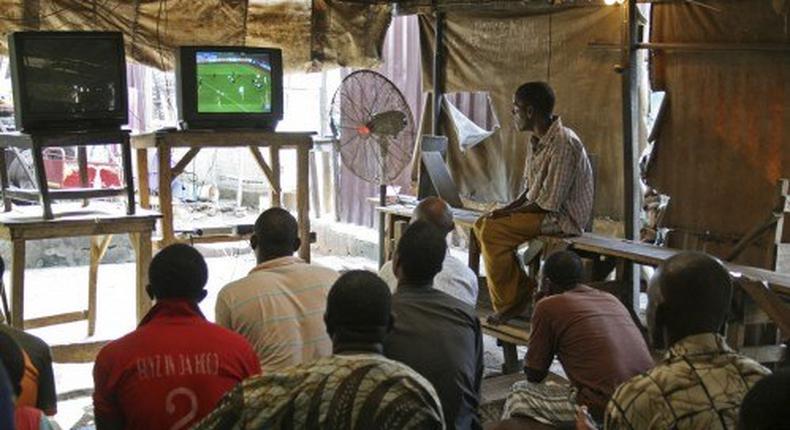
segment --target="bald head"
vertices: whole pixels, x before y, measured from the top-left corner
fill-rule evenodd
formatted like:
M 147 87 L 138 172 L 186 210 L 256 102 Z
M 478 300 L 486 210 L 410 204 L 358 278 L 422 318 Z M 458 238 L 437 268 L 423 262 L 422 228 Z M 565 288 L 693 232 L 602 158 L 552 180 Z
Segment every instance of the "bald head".
M 686 336 L 708 332 L 719 332 L 725 322 L 730 306 L 733 288 L 732 281 L 728 271 L 720 261 L 706 254 L 697 252 L 683 252 L 674 256 L 659 266 L 650 284 L 650 297 L 658 302 L 657 319 L 656 323 L 666 327 L 671 343 Z
M 445 201 L 438 197 L 433 196 L 423 199 L 415 208 L 413 214 L 413 221 L 425 221 L 433 225 L 441 231 L 446 234 L 450 233 L 454 228 L 453 216 L 450 208 Z

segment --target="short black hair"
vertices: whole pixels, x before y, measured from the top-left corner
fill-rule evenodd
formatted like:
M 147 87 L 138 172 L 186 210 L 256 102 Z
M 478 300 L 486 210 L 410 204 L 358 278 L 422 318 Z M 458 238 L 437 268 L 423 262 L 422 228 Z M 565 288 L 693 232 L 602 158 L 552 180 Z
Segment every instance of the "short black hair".
M 685 251 L 673 256 L 660 265 L 655 275 L 662 294 L 664 305 L 667 309 L 667 323 L 684 331 L 688 330 L 689 334 L 709 331 L 714 332 L 720 330 L 725 321 L 730 309 L 733 290 L 733 281 L 728 271 L 719 260 L 705 253 Z
M 21 382 L 23 378 L 25 365 L 23 352 L 20 346 L 11 336 L 4 332 L 0 332 L 0 361 L 4 367 L 9 377 L 12 390 L 17 397 L 21 394 Z
M 389 288 L 385 282 L 375 274 L 364 270 L 353 270 L 343 274 L 335 282 L 328 293 L 325 319 L 327 330 L 333 338 L 338 336 L 347 341 L 373 342 L 382 343 L 390 325 L 391 295 Z
M 546 260 L 543 268 L 545 276 L 554 284 L 564 290 L 565 290 L 577 284 L 582 280 L 583 272 L 583 268 L 581 259 L 574 251 L 564 250 L 551 254 Z
M 194 248 L 185 244 L 174 244 L 164 248 L 155 255 L 149 266 L 149 283 L 151 287 L 151 292 L 157 299 L 170 298 L 185 298 L 192 299 L 197 298 L 205 286 L 208 278 L 208 268 L 202 255 Z
M 553 114 L 556 98 L 553 90 L 548 83 L 539 81 L 523 83 L 516 91 L 515 98 L 518 103 L 531 106 L 543 115 L 549 115 Z
M 296 220 L 287 210 L 277 207 L 273 207 L 260 214 L 255 223 L 254 228 L 254 233 L 257 239 L 257 246 L 265 250 L 269 250 L 279 253 L 287 253 L 292 254 L 297 248 L 296 244 L 299 237 L 298 232 L 298 225 Z
M 413 282 L 431 282 L 436 275 L 440 272 L 447 252 L 446 233 L 427 221 L 416 221 L 408 226 L 399 240 L 397 248 L 397 255 L 401 271 L 406 280 Z
M 761 379 L 749 390 L 743 399 L 739 413 L 737 430 L 774 430 L 787 429 L 790 424 L 790 369 L 783 369 Z

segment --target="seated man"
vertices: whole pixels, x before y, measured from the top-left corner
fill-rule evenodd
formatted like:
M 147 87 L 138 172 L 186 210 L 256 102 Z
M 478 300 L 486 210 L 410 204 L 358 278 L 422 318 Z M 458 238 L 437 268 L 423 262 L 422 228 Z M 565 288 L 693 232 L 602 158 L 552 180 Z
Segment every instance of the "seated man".
M 263 212 L 256 221 L 250 243 L 255 253 L 258 264 L 246 277 L 226 285 L 219 293 L 216 303 L 216 323 L 241 334 L 252 344 L 258 355 L 261 365 L 266 372 L 328 356 L 331 352 L 331 341 L 327 335 L 323 319 L 328 291 L 339 275 L 331 269 L 307 263 L 293 255 L 300 247 L 297 222 L 291 214 L 280 208 L 272 208 Z
M 527 381 L 515 383 L 505 405 L 504 417 L 530 418 L 543 423 L 555 425 L 574 422 L 576 405 L 586 405 L 598 421 L 602 421 L 606 405 L 614 390 L 624 381 L 652 367 L 653 362 L 644 339 L 624 305 L 612 295 L 581 284 L 582 263 L 578 255 L 570 251 L 560 251 L 549 256 L 544 265 L 543 289 L 548 296 L 538 301 L 533 314 L 530 338 L 525 361 Z M 559 358 L 572 386 L 544 383 L 555 355 Z
M 3 429 L 30 430 L 50 430 L 54 428 L 42 411 L 34 407 L 24 405 L 19 402 L 19 397 L 22 390 L 22 381 L 25 370 L 25 363 L 22 350 L 13 338 L 6 333 L 0 332 L 0 363 L 7 372 L 9 381 L 14 399 L 13 421 L 14 427 L 3 427 Z
M 374 274 L 364 271 L 351 271 L 340 277 L 329 292 L 325 318 L 327 330 L 332 340 L 334 355 L 252 378 L 242 383 L 224 397 L 214 412 L 197 425 L 193 430 L 216 429 L 254 430 L 290 428 L 299 429 L 444 429 L 441 405 L 433 388 L 424 378 L 405 365 L 385 358 L 381 355 L 385 336 L 392 326 L 390 291 L 385 283 Z
M 758 381 L 746 395 L 741 403 L 737 430 L 777 430 L 790 428 L 790 390 L 790 369 L 783 369 Z
M 447 429 L 481 429 L 478 409 L 483 368 L 483 350 L 481 328 L 473 307 L 433 287 L 432 281 L 442 269 L 442 263 L 446 254 L 445 233 L 426 221 L 417 221 L 408 227 L 399 242 L 393 261 L 393 266 L 398 279 L 398 286 L 392 300 L 395 323 L 392 332 L 387 336 L 384 346 L 384 353 L 389 358 L 402 362 L 418 372 L 433 384 L 441 400 Z
M 746 393 L 755 383 L 770 372 L 756 362 L 738 354 L 728 347 L 721 334 L 731 302 L 733 286 L 729 273 L 719 261 L 705 254 L 693 252 L 683 252 L 667 260 L 658 268 L 649 285 L 648 327 L 656 349 L 669 345 L 668 353 L 663 360 L 645 374 L 632 378 L 617 389 L 607 407 L 605 425 L 606 429 L 735 429 L 739 408 Z
M 186 428 L 210 412 L 224 394 L 241 381 L 260 372 L 258 360 L 249 343 L 241 336 L 207 321 L 196 305 L 206 296 L 207 266 L 201 254 L 189 245 L 177 244 L 164 248 L 153 259 L 150 265 L 147 292 L 157 303 L 142 320 L 136 330 L 102 348 L 95 362 L 93 373 L 95 389 L 93 399 L 96 425 L 97 429 L 155 429 Z
M 24 357 L 25 369 L 22 384 L 22 392 L 18 400 L 20 404 L 34 407 L 43 411 L 48 415 L 55 415 L 57 411 L 57 401 L 51 355 L 49 346 L 39 338 L 23 331 L 0 323 L 0 331 L 12 337 L 21 348 Z
M 564 127 L 559 117 L 553 115 L 555 96 L 548 84 L 541 82 L 529 82 L 519 87 L 514 95 L 513 104 L 514 119 L 519 130 L 532 132 L 526 167 L 526 189 L 518 198 L 506 206 L 478 219 L 473 229 L 480 244 L 492 304 L 496 313 L 489 318 L 490 323 L 499 324 L 522 314 L 527 309 L 533 290 L 534 281 L 529 280 L 514 256 L 516 250 L 519 245 L 542 234 L 580 235 L 590 218 L 593 199 L 593 185 L 592 170 L 585 148 L 578 137 L 571 129 Z
M 478 283 L 477 275 L 465 264 L 451 255 L 448 248 L 444 258 L 441 270 L 433 280 L 433 288 L 446 293 L 474 307 L 477 305 Z M 412 222 L 421 221 L 426 221 L 432 224 L 446 235 L 450 234 L 455 228 L 452 211 L 445 201 L 437 197 L 427 197 L 420 202 L 413 211 Z M 393 270 L 392 261 L 388 261 L 380 268 L 379 275 L 390 287 L 393 294 L 398 284 L 398 280 Z

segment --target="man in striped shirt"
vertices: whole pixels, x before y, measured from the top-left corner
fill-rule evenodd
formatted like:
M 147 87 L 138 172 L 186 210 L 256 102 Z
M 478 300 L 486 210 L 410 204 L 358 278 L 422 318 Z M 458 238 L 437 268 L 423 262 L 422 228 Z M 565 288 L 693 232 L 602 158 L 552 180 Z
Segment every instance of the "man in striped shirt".
M 219 293 L 216 304 L 216 323 L 241 334 L 252 344 L 260 360 L 263 373 L 329 356 L 333 350 L 323 319 L 328 291 L 338 276 L 334 270 L 309 264 L 293 255 L 300 246 L 297 223 L 293 216 L 281 208 L 271 208 L 260 215 L 254 226 L 254 233 L 250 240 L 258 263 L 246 277 L 228 284 Z

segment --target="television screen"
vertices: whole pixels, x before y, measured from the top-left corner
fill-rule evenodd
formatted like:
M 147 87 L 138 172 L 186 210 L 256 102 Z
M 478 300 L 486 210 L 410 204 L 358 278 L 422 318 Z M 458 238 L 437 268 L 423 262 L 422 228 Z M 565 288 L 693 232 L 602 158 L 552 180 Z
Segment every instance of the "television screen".
M 274 48 L 227 46 L 183 46 L 178 49 L 176 67 L 178 113 L 181 126 L 185 128 L 198 129 L 260 128 L 274 130 L 283 113 L 282 62 L 281 50 Z
M 196 60 L 198 113 L 272 113 L 272 84 L 270 55 L 265 53 L 225 52 L 198 51 L 196 55 Z
M 18 128 L 87 128 L 111 125 L 120 126 L 127 122 L 126 74 L 122 33 L 102 32 L 20 32 L 12 34 L 10 44 L 14 83 L 15 107 Z

